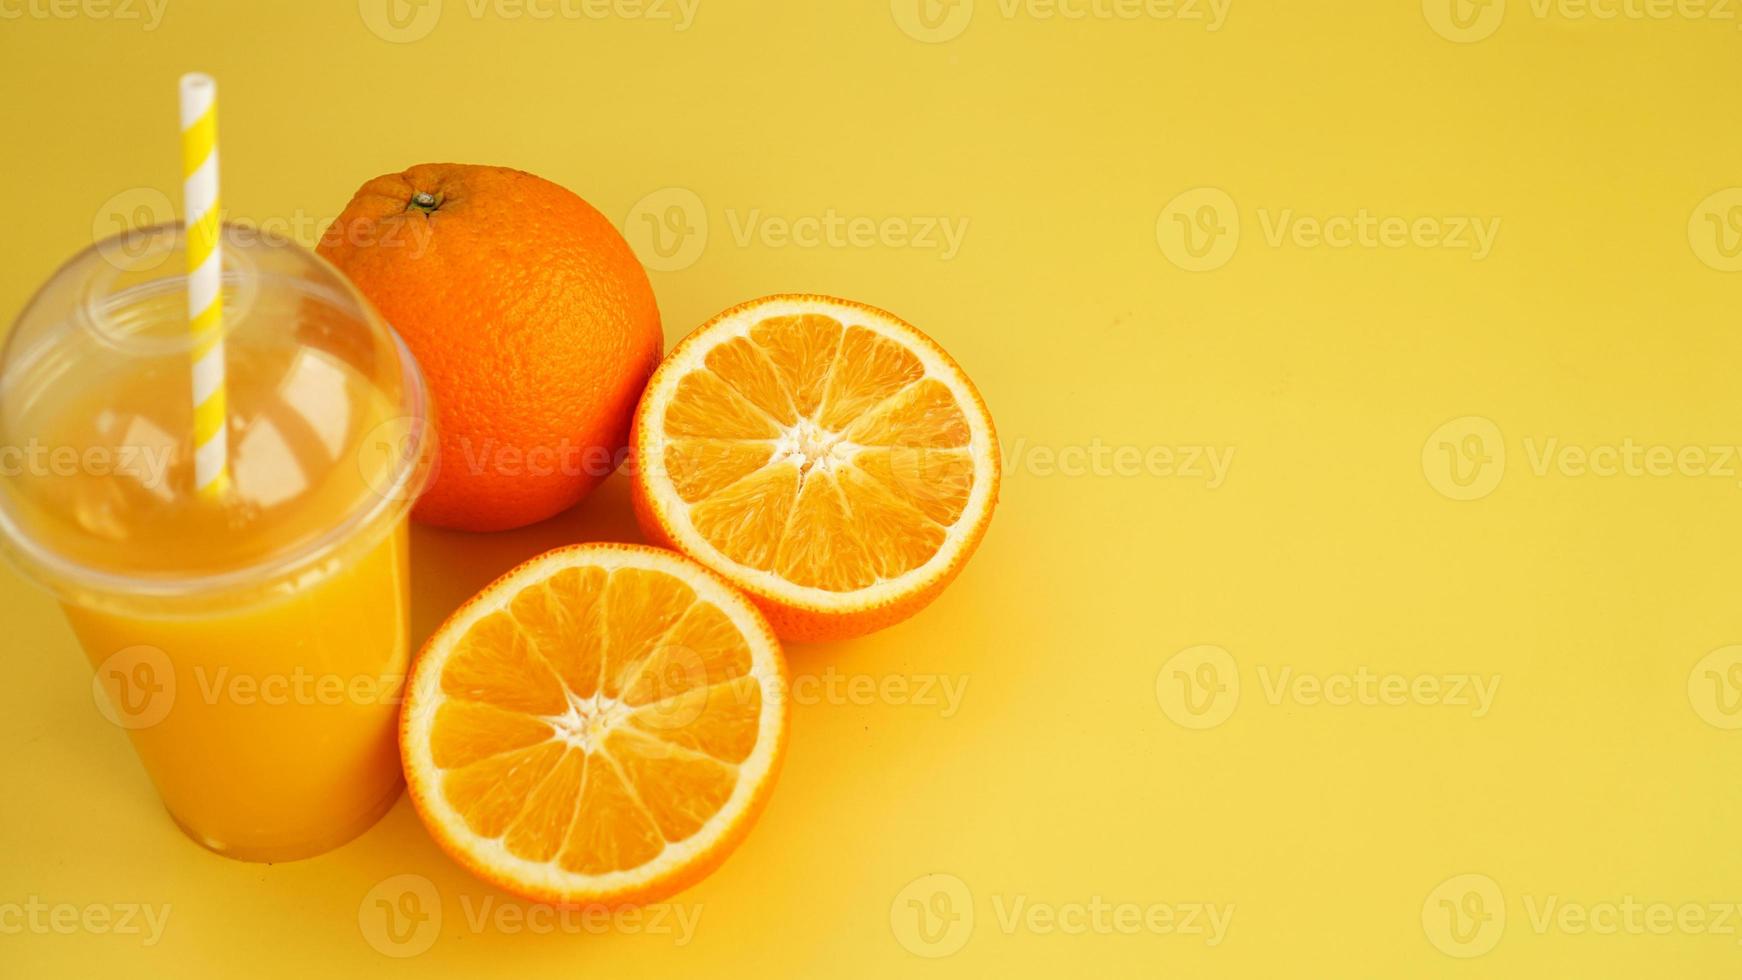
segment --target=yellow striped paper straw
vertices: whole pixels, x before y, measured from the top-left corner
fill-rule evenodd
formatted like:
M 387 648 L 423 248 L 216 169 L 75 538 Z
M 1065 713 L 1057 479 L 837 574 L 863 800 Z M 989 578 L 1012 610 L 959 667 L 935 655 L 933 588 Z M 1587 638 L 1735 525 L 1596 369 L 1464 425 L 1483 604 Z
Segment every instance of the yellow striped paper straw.
M 201 496 L 218 497 L 228 486 L 224 344 L 223 336 L 221 225 L 216 134 L 216 81 L 204 73 L 189 73 L 180 78 L 180 112 L 183 158 L 184 205 L 187 234 L 188 278 L 188 312 L 194 344 L 192 350 L 192 391 L 195 408 L 195 482 Z

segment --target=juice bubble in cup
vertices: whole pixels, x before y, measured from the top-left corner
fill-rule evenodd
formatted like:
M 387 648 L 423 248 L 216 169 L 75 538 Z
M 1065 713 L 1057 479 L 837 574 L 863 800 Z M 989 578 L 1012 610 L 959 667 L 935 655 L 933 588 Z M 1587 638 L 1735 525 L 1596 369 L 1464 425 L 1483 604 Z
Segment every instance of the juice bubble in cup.
M 223 324 L 227 390 L 228 486 L 222 496 L 202 498 L 195 485 L 184 228 L 163 225 L 106 241 L 73 258 L 39 291 L 17 321 L 0 361 L 0 524 L 7 551 L 25 571 L 55 594 L 95 671 L 99 711 L 126 729 L 173 819 L 195 840 L 219 853 L 248 860 L 277 861 L 309 856 L 341 844 L 372 824 L 397 798 L 402 779 L 396 744 L 398 705 L 408 657 L 407 511 L 429 476 L 433 440 L 424 381 L 406 347 L 335 268 L 291 242 L 247 228 L 223 227 Z

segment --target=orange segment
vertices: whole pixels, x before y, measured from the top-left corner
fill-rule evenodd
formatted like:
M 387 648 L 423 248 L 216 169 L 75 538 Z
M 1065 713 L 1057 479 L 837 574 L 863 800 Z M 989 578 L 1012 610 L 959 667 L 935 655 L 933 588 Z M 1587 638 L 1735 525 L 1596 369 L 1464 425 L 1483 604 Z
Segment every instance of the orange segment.
M 631 724 L 645 732 L 728 763 L 741 763 L 754 748 L 757 721 L 762 709 L 760 689 L 753 678 L 745 677 L 713 686 L 692 689 L 680 695 L 634 712 L 630 717 Z
M 651 539 L 694 557 L 750 594 L 784 636 L 796 639 L 839 639 L 895 622 L 929 603 L 960 570 L 989 523 L 999 477 L 995 432 L 983 402 L 960 367 L 928 337 L 884 311 L 827 296 L 770 296 L 721 313 L 679 344 L 655 373 L 638 408 L 632 445 L 637 461 L 633 494 L 640 524 Z
M 817 418 L 818 425 L 827 430 L 842 431 L 862 415 L 923 377 L 924 367 L 917 357 L 900 345 L 861 327 L 851 327 L 843 336 L 841 352 L 829 387 L 827 399 Z
M 692 373 L 684 379 L 682 404 L 667 418 L 667 430 L 671 435 L 734 439 L 763 439 L 776 437 L 778 430 L 774 422 L 714 373 L 705 370 Z
M 583 781 L 579 807 L 558 859 L 561 867 L 569 871 L 595 875 L 641 867 L 653 862 L 665 848 L 665 843 L 645 809 L 633 796 L 614 759 L 604 752 L 589 755 L 586 777 Z
M 762 469 L 699 502 L 689 511 L 695 529 L 712 544 L 734 560 L 756 568 L 767 568 L 773 565 L 786 528 L 788 515 L 798 495 L 800 472 L 798 466 L 789 462 L 777 462 Z
M 724 805 L 736 781 L 735 768 L 705 755 L 625 729 L 621 729 L 609 735 L 606 746 L 626 776 L 639 802 L 655 823 L 664 840 L 674 842 L 687 839 Z
M 842 592 L 865 587 L 875 580 L 871 558 L 860 535 L 861 527 L 848 513 L 841 489 L 825 472 L 812 472 L 807 475 L 779 547 L 773 566 L 783 578 L 798 585 Z
M 735 338 L 709 351 L 705 364 L 737 392 L 779 424 L 790 425 L 797 419 L 786 385 L 766 355 L 747 339 Z
M 568 829 L 573 821 L 586 765 L 587 753 L 569 748 L 529 796 L 505 832 L 504 841 L 510 852 L 530 860 L 547 862 L 553 859 L 564 844 Z
M 767 356 L 785 388 L 789 400 L 799 413 L 808 416 L 816 411 L 840 346 L 842 329 L 838 321 L 825 315 L 802 314 L 790 316 L 773 316 L 759 322 L 750 330 L 749 337 Z
M 563 685 L 550 666 L 537 655 L 529 638 L 512 616 L 504 612 L 485 617 L 470 628 L 458 654 L 441 676 L 442 690 L 451 697 L 483 702 L 501 708 L 535 715 L 560 713 L 566 704 Z
M 432 741 L 431 749 L 437 765 L 445 769 L 458 769 L 491 756 L 543 743 L 552 737 L 551 726 L 538 717 L 489 705 L 459 700 L 448 700 L 437 708 L 439 720 Z
M 861 445 L 940 448 L 967 446 L 971 437 L 968 422 L 955 398 L 946 386 L 935 380 L 927 379 L 902 392 L 875 411 L 854 421 L 843 435 L 847 440 Z
M 916 507 L 933 521 L 946 526 L 953 524 L 959 519 L 968 501 L 973 482 L 973 460 L 966 451 L 912 447 L 893 448 L 869 447 L 858 452 L 851 460 L 853 466 L 876 479 L 896 497 Z
M 898 577 L 923 563 L 942 546 L 946 533 L 945 528 L 916 509 L 893 496 L 883 487 L 853 468 L 841 471 L 841 485 L 854 510 L 854 525 L 874 569 L 875 576 L 890 579 Z
M 556 550 L 520 566 L 473 598 L 433 635 L 412 671 L 402 724 L 401 745 L 412 802 L 438 842 L 475 873 L 519 895 L 554 902 L 644 902 L 659 899 L 705 875 L 735 847 L 766 800 L 784 745 L 787 709 L 784 667 L 772 632 L 753 606 L 707 570 L 673 553 L 630 545 L 588 545 Z
M 601 693 L 608 698 L 619 698 L 624 687 L 633 681 L 642 664 L 653 652 L 654 646 L 679 620 L 695 599 L 695 592 L 681 580 L 661 572 L 638 569 L 621 569 L 611 575 L 605 591 L 605 620 L 609 634 L 606 650 L 604 680 Z
M 751 665 L 751 650 L 730 619 L 717 606 L 699 601 L 688 609 L 685 615 L 643 665 L 640 674 L 623 690 L 622 701 L 630 707 L 656 706 L 697 689 L 743 677 Z
M 464 819 L 473 833 L 483 837 L 498 837 L 522 811 L 527 797 L 556 765 L 565 751 L 564 746 L 557 741 L 547 741 L 537 745 L 489 757 L 465 767 L 449 771 L 443 784 L 444 797 Z
M 564 684 L 581 697 L 590 697 L 598 687 L 603 665 L 603 636 L 599 598 L 606 574 L 598 568 L 572 568 L 563 570 L 546 581 L 522 590 L 511 603 L 511 617 L 541 660 L 553 670 Z
M 772 441 L 747 441 L 716 439 L 676 439 L 666 445 L 664 460 L 666 471 L 682 499 L 690 503 L 706 498 L 765 466 L 772 459 L 775 448 Z

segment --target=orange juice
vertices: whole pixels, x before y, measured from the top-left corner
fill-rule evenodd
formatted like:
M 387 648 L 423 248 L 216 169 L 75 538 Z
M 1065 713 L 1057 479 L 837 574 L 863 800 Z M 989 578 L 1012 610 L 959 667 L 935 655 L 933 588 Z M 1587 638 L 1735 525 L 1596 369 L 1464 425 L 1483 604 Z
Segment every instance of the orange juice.
M 421 379 L 406 350 L 333 269 L 293 244 L 230 243 L 226 261 L 243 266 L 227 288 L 226 352 L 229 490 L 219 501 L 194 490 L 192 406 L 173 261 L 158 275 L 119 274 L 78 258 L 34 302 L 9 341 L 0 375 L 0 527 L 12 556 L 56 594 L 90 663 L 99 713 L 126 730 L 172 817 L 192 838 L 219 853 L 250 860 L 284 861 L 325 851 L 368 827 L 395 800 L 402 781 L 396 746 L 398 706 L 408 658 L 408 511 L 428 441 Z
M 349 838 L 392 804 L 400 781 L 394 730 L 400 685 L 406 669 L 407 536 L 403 517 L 345 545 L 290 589 L 210 589 L 178 609 L 70 602 L 62 604 L 110 702 L 111 718 L 127 729 L 171 814 L 197 839 L 216 850 L 262 861 Z M 215 506 L 192 494 L 190 435 L 174 435 L 181 403 L 164 398 L 164 380 L 147 373 L 102 386 L 98 404 L 59 411 L 66 424 L 47 441 L 57 446 L 114 446 L 134 453 L 107 466 L 82 466 L 42 485 L 74 519 L 70 524 L 42 520 L 39 532 L 62 554 L 100 551 L 108 566 L 143 573 L 162 566 L 215 573 L 242 566 L 322 530 L 333 504 L 369 494 L 371 459 L 344 459 L 347 445 L 386 421 L 391 408 L 334 358 L 311 348 L 298 353 L 284 372 L 245 344 L 231 344 L 229 397 L 251 425 L 236 433 L 231 494 Z M 283 409 L 297 401 L 343 407 L 344 427 L 321 433 L 293 433 L 308 420 Z
M 93 665 L 117 723 L 128 728 L 135 747 L 172 816 L 194 838 L 214 850 L 247 860 L 281 861 L 337 846 L 371 825 L 398 796 L 401 776 L 396 743 L 397 707 L 408 657 L 406 630 L 399 611 L 407 600 L 406 535 L 402 520 L 386 536 L 326 578 L 279 601 L 195 617 L 149 618 L 65 605 L 67 617 Z

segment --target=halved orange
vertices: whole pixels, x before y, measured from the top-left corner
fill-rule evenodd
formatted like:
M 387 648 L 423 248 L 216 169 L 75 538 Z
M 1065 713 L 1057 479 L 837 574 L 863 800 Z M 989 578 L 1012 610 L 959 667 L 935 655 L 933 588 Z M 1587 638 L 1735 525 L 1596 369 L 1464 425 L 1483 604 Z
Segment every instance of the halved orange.
M 785 665 L 772 631 L 756 609 L 718 577 L 678 554 L 636 545 L 590 544 L 553 550 L 512 570 L 462 606 L 428 641 L 412 670 L 402 715 L 401 746 L 409 794 L 431 834 L 461 865 L 508 891 L 545 903 L 618 905 L 660 900 L 706 876 L 741 842 L 769 797 L 784 751 L 789 713 Z
M 717 315 L 680 342 L 656 370 L 638 406 L 631 435 L 635 508 L 644 533 L 714 569 L 752 597 L 784 639 L 839 640 L 899 622 L 926 606 L 958 574 L 986 531 L 997 497 L 1000 471 L 994 426 L 982 399 L 959 365 L 931 339 L 890 313 L 855 302 L 814 295 L 777 295 L 745 303 Z

